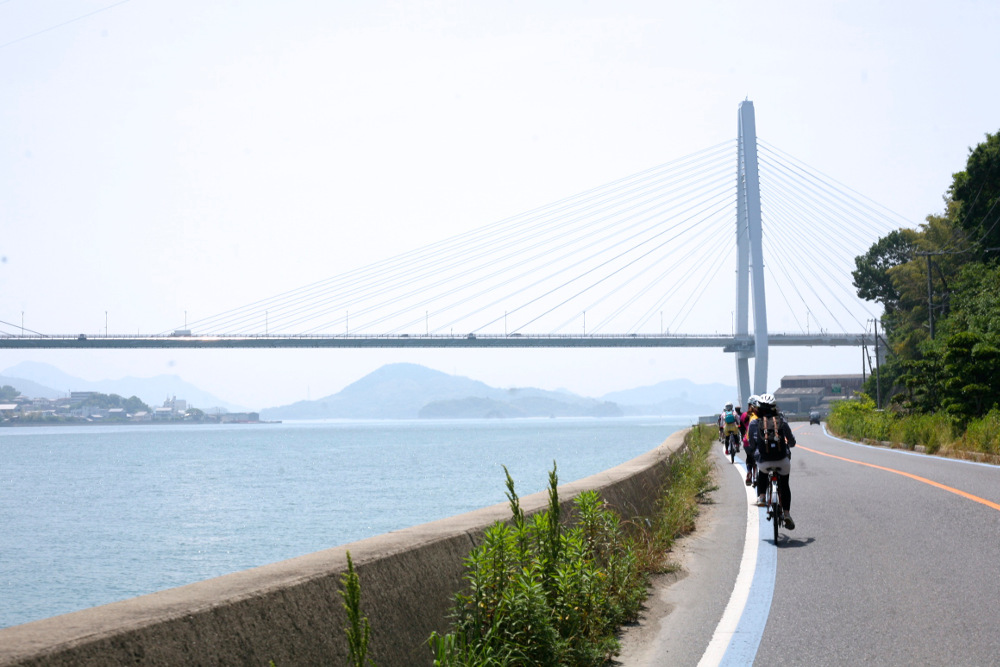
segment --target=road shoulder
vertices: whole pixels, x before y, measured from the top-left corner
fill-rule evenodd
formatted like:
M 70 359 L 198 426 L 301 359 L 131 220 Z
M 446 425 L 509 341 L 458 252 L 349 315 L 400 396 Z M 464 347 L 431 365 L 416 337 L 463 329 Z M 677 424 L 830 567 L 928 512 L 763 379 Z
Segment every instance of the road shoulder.
M 743 552 L 746 529 L 746 494 L 742 479 L 742 469 L 730 463 L 717 447 L 713 480 L 718 487 L 704 504 L 694 532 L 676 542 L 669 559 L 678 566 L 678 571 L 656 575 L 651 582 L 649 595 L 637 622 L 625 628 L 620 636 L 621 653 L 610 664 L 620 667 L 641 667 L 649 665 L 697 665 L 709 643 L 733 591 Z

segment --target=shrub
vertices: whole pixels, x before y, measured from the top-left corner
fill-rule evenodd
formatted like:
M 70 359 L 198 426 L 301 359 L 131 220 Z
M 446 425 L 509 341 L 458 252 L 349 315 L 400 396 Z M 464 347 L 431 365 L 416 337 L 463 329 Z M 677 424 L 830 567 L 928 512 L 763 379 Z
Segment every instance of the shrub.
M 869 439 L 879 441 L 885 441 L 891 439 L 891 431 L 894 420 L 894 413 L 875 409 L 874 400 L 862 393 L 858 399 L 840 401 L 833 405 L 827 422 L 830 429 L 839 434 L 856 439 Z
M 468 589 L 455 597 L 452 633 L 430 636 L 435 666 L 470 665 L 510 666 L 547 665 L 601 665 L 619 649 L 615 633 L 622 624 L 636 619 L 647 593 L 648 573 L 661 569 L 666 552 L 676 537 L 693 528 L 698 501 L 710 488 L 711 463 L 708 456 L 714 437 L 711 429 L 696 427 L 687 439 L 687 448 L 670 460 L 660 514 L 647 522 L 624 521 L 603 502 L 596 491 L 582 492 L 574 501 L 576 521 L 567 528 L 561 524 L 555 464 L 549 476 L 549 501 L 547 510 L 528 518 L 523 515 L 512 479 L 506 470 L 507 495 L 513 516 L 510 525 L 499 522 L 487 529 L 483 543 L 466 558 Z
M 895 419 L 890 428 L 890 440 L 900 443 L 911 449 L 919 445 L 926 447 L 929 453 L 933 453 L 944 447 L 949 446 L 954 440 L 954 421 L 952 417 L 944 413 L 934 413 L 930 414 L 914 414 L 902 416 Z
M 962 448 L 989 454 L 1000 454 L 1000 410 L 994 409 L 981 418 L 972 420 L 968 425 L 962 441 Z

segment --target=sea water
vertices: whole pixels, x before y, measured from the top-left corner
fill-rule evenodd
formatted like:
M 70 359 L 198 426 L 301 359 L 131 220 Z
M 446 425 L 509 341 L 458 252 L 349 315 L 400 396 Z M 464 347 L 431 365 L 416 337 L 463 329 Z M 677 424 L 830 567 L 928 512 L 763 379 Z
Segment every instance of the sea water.
M 577 480 L 619 464 L 656 447 L 672 433 L 692 423 L 689 417 L 657 418 L 391 421 L 334 421 L 244 425 L 68 426 L 0 429 L 0 628 L 132 597 L 294 557 L 506 501 L 503 465 L 509 469 L 521 497 L 545 489 L 554 462 L 561 483 Z

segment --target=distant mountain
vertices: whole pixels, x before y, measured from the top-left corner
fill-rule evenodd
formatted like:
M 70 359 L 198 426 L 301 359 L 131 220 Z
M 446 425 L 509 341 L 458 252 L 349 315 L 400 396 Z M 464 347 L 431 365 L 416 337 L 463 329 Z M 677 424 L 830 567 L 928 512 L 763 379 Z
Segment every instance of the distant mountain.
M 537 389 L 499 389 L 465 377 L 455 376 L 414 364 L 398 363 L 384 366 L 345 388 L 341 392 L 312 401 L 301 401 L 290 405 L 260 410 L 261 418 L 266 420 L 342 418 L 363 419 L 466 418 L 541 416 L 615 416 L 623 414 L 618 408 L 595 399 L 582 397 L 563 391 L 554 392 Z
M 603 396 L 602 400 L 619 404 L 627 415 L 708 415 L 720 412 L 727 401 L 737 402 L 737 388 L 719 383 L 705 384 L 698 384 L 686 379 L 666 380 L 653 385 L 609 393 Z
M 54 389 L 24 378 L 14 377 L 9 377 L 5 375 L 0 375 L 0 386 L 7 385 L 12 386 L 20 392 L 22 396 L 33 398 L 40 398 L 55 399 L 65 396 L 67 392 Z
M 189 406 L 211 412 L 217 408 L 234 412 L 246 411 L 243 407 L 231 404 L 186 382 L 176 375 L 161 375 L 149 378 L 127 377 L 115 380 L 88 381 L 68 375 L 52 365 L 36 362 L 22 362 L 3 371 L 0 384 L 9 384 L 19 390 L 24 396 L 33 397 L 56 398 L 66 396 L 72 391 L 95 391 L 107 394 L 114 393 L 127 398 L 134 395 L 153 407 L 161 405 L 165 399 L 172 397 L 186 400 Z

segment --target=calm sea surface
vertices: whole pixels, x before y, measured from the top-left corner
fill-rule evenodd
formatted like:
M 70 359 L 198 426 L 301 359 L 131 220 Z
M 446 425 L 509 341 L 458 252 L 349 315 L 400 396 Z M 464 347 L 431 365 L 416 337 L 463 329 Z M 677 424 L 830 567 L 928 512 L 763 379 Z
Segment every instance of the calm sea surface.
M 670 434 L 694 422 L 691 417 L 661 418 L 505 420 L 307 422 L 255 425 L 211 425 L 0 428 L 0 628 L 169 588 L 297 556 L 506 501 L 502 464 L 508 467 L 522 496 L 544 489 L 554 459 L 561 482 L 573 481 L 622 463 L 657 446 Z

